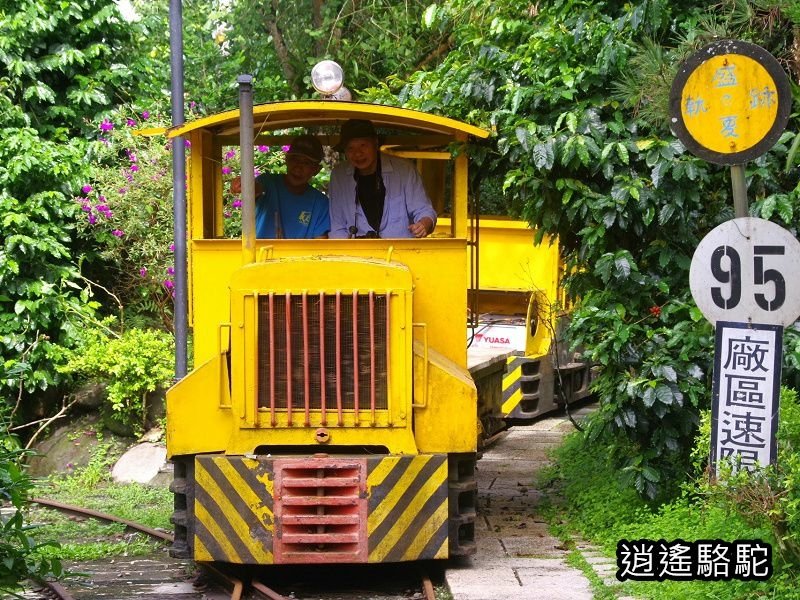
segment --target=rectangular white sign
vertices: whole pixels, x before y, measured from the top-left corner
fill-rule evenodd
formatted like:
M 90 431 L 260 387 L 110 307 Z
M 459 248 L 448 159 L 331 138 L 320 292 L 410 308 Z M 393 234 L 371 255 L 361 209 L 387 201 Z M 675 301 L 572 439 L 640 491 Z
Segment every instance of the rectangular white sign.
M 492 324 L 481 323 L 473 330 L 467 329 L 467 339 L 472 342 L 469 348 L 478 349 L 496 349 L 506 351 L 520 351 L 524 352 L 526 348 L 526 329 L 524 324 L 520 325 Z
M 716 328 L 714 378 L 713 385 L 711 459 L 712 472 L 718 475 L 720 461 L 730 461 L 734 471 L 743 469 L 751 471 L 775 462 L 779 404 L 783 328 L 779 325 L 773 325 L 717 321 Z

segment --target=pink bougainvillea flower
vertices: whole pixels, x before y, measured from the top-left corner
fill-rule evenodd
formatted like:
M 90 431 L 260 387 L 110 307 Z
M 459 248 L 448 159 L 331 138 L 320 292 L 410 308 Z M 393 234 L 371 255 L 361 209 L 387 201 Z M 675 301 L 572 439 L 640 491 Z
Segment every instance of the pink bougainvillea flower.
M 233 170 L 229 167 L 226 166 L 221 168 L 223 169 L 221 170 L 223 175 L 229 175 L 232 171 Z
M 167 279 L 163 281 L 163 285 L 168 289 L 172 289 L 174 287 L 174 283 L 171 279 Z
M 169 250 L 172 252 L 174 252 L 175 248 L 174 243 L 171 243 L 169 246 Z
M 235 208 L 241 208 L 242 204 L 242 201 L 239 199 L 235 199 L 232 203 L 232 207 Z
M 259 145 L 257 148 L 258 151 L 263 153 L 268 152 L 270 151 L 270 147 L 265 145 Z
M 148 271 L 146 267 L 142 267 L 141 269 L 140 267 L 139 273 L 140 277 L 144 278 L 147 274 Z
M 146 111 L 146 110 L 141 113 L 141 116 L 143 120 L 147 120 L 148 119 L 150 115 L 149 111 Z
M 129 127 L 135 127 L 137 123 L 134 119 L 130 118 L 129 117 L 126 121 L 126 125 Z
M 132 172 L 136 172 L 139 170 L 139 166 L 136 164 L 132 164 L 130 168 L 130 169 Z
M 184 145 L 186 148 L 190 148 L 191 146 L 191 142 L 188 140 L 184 140 Z
M 93 225 L 96 223 L 97 219 L 97 218 L 93 213 L 89 213 L 88 218 L 89 223 Z
M 122 237 L 124 234 L 124 232 L 118 229 L 114 229 L 111 233 L 116 237 Z
M 229 150 L 229 151 L 225 153 L 225 159 L 228 160 L 234 158 L 236 155 L 236 151 L 234 150 Z
M 287 152 L 290 150 L 290 146 L 288 145 L 283 145 L 281 148 L 281 149 L 283 152 Z
M 87 184 L 87 185 L 82 186 L 81 191 L 85 194 L 87 194 L 91 192 L 93 188 L 92 187 L 92 186 Z
M 106 118 L 101 122 L 100 126 L 100 130 L 104 132 L 110 131 L 114 129 L 114 124 Z

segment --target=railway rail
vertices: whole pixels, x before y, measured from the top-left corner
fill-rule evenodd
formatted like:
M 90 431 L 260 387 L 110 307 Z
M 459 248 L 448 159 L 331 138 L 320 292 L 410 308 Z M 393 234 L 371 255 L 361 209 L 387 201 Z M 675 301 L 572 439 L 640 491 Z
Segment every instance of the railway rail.
M 211 582 L 215 588 L 223 589 L 229 594 L 231 600 L 257 599 L 272 600 L 291 600 L 290 596 L 285 596 L 266 584 L 259 575 L 247 575 L 243 577 L 235 573 L 232 567 L 220 564 L 204 563 L 195 563 L 201 571 L 204 580 Z M 173 533 L 149 527 L 142 524 L 99 511 L 44 498 L 32 498 L 32 502 L 44 507 L 75 516 L 123 524 L 129 530 L 141 533 L 158 540 L 169 543 L 173 542 Z M 36 591 L 42 600 L 79 600 L 68 591 L 61 583 L 54 581 L 36 581 L 39 587 Z M 420 580 L 419 586 L 422 592 L 424 600 L 435 600 L 434 586 L 430 577 L 426 571 L 420 568 L 418 572 Z

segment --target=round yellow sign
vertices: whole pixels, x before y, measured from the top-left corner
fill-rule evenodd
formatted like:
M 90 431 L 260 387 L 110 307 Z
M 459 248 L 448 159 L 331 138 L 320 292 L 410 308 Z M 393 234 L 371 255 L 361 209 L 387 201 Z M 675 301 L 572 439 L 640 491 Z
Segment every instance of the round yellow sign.
M 791 92 L 788 78 L 777 60 L 764 49 L 748 42 L 733 40 L 719 40 L 701 49 L 689 57 L 681 66 L 672 85 L 670 100 L 671 125 L 674 133 L 692 152 L 704 159 L 721 164 L 741 164 L 756 157 L 770 149 L 779 138 L 788 121 L 791 107 Z
M 694 71 L 686 81 L 681 98 L 681 111 L 686 128 L 698 143 L 711 150 L 722 153 L 741 152 L 754 146 L 763 139 L 774 125 L 778 112 L 778 95 L 774 79 L 761 64 L 752 58 L 738 54 L 724 54 L 712 57 Z

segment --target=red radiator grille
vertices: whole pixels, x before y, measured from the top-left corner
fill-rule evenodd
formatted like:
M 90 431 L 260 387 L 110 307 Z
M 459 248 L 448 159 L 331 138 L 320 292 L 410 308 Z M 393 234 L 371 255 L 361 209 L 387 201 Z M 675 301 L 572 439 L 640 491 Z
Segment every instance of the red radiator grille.
M 368 411 L 385 410 L 387 406 L 388 331 L 389 327 L 388 294 L 355 293 L 349 294 L 269 294 L 258 297 L 258 407 L 270 410 L 274 426 L 276 411 L 287 412 L 289 424 L 297 421 L 311 427 L 310 410 L 321 411 L 319 425 L 343 424 L 343 411 Z
M 274 548 L 276 562 L 363 562 L 366 556 L 366 487 L 365 480 L 366 466 L 364 461 L 310 459 L 306 460 L 294 460 L 284 466 L 277 460 L 275 466 L 275 499 L 276 537 Z

